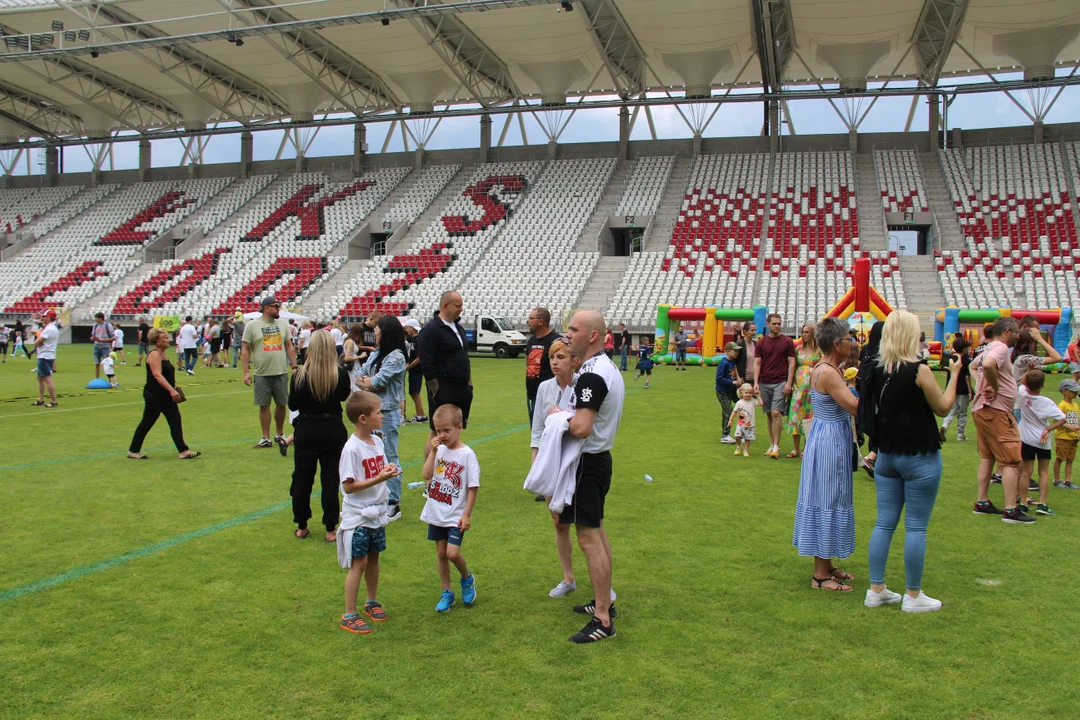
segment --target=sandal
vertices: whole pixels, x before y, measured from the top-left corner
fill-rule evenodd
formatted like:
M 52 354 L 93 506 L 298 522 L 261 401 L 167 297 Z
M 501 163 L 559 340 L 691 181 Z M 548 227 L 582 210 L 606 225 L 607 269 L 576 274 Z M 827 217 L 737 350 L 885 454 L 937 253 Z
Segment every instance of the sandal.
M 855 580 L 854 576 L 843 571 L 835 567 L 831 567 L 829 570 L 830 576 L 835 580 L 842 583 Z
M 368 625 L 359 614 L 343 616 L 340 622 L 340 626 L 342 629 L 355 634 L 368 634 L 372 632 L 372 628 Z
M 364 613 L 375 622 L 382 622 L 387 621 L 388 617 L 382 608 L 381 604 L 376 601 L 369 601 L 364 603 Z
M 793 450 L 788 453 L 785 457 L 789 459 L 793 459 L 800 458 L 801 454 L 797 453 Z
M 179 459 L 184 460 L 188 460 L 197 458 L 201 456 L 201 452 L 197 451 L 189 451 L 179 456 Z
M 815 585 L 811 585 L 813 589 L 818 589 L 827 591 L 848 592 L 852 590 L 852 587 L 841 583 L 832 576 L 822 579 L 812 575 L 812 580 Z M 836 584 L 836 587 L 826 587 L 823 583 L 832 582 Z
M 33 407 L 44 407 L 46 403 L 42 400 L 38 400 L 31 403 L 32 408 Z
M 135 454 L 130 453 L 127 455 L 127 459 L 138 460 L 146 460 L 150 459 L 149 456 L 144 454 L 140 452 L 141 453 L 133 453 Z
M 58 403 L 51 403 L 47 402 L 42 406 L 48 409 L 55 408 L 58 406 Z
M 305 539 L 309 537 L 310 533 L 309 529 L 305 528 L 301 529 L 297 529 L 294 534 L 296 539 Z

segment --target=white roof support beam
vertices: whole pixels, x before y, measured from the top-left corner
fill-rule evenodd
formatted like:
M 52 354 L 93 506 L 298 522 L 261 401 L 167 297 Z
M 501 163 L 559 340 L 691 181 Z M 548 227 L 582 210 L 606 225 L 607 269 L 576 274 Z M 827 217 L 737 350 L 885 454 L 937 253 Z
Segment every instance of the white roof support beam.
M 409 14 L 407 19 L 458 80 L 482 106 L 486 107 L 521 97 L 522 93 L 513 80 L 510 70 L 502 60 L 454 14 L 432 15 Z M 390 0 L 391 5 L 400 8 L 424 7 L 427 0 Z
M 133 52 L 211 106 L 217 108 L 225 119 L 245 124 L 253 117 L 274 117 L 288 114 L 285 104 L 267 88 L 237 73 L 193 48 L 176 46 L 151 45 L 147 47 L 135 47 Z M 84 22 L 103 37 L 115 42 L 155 39 L 165 37 L 165 33 L 153 25 L 145 22 L 115 4 L 105 5 L 99 0 L 94 5 L 74 5 L 64 0 L 55 0 L 56 3 Z
M 81 130 L 81 120 L 78 115 L 60 103 L 6 82 L 0 80 L 0 115 L 12 122 L 28 129 L 44 138 L 58 140 L 62 135 L 78 134 Z
M 925 0 L 920 16 L 916 23 L 911 43 L 915 51 L 919 79 L 926 85 L 932 87 L 937 85 L 947 58 L 959 35 L 970 0 Z
M 576 0 L 582 12 L 583 21 L 599 52 L 611 77 L 618 95 L 624 100 L 645 93 L 647 62 L 645 52 L 613 0 Z
M 401 107 L 401 103 L 383 79 L 371 70 L 311 29 L 284 29 L 278 34 L 259 33 L 259 36 L 278 51 L 320 87 L 344 109 L 359 117 L 367 114 Z M 218 0 L 241 24 L 252 28 L 276 24 L 297 22 L 295 17 L 265 0 Z M 242 30 L 237 30 L 236 35 L 243 35 Z
M 163 99 L 128 83 L 107 72 L 85 64 L 78 59 L 70 58 L 33 58 L 19 63 L 22 68 L 45 81 L 47 85 L 58 90 L 111 119 L 124 128 L 141 133 L 150 128 L 177 127 L 182 125 L 182 117 L 179 112 Z M 87 126 L 84 118 L 84 130 L 101 130 Z

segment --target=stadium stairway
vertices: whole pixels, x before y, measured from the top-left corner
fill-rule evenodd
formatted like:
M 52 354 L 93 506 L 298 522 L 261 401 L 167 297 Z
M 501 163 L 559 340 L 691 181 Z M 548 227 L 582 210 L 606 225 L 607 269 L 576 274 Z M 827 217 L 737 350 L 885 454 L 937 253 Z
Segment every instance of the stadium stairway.
M 632 163 L 623 160 L 618 165 L 601 198 L 585 226 L 574 249 L 575 252 L 599 252 L 599 238 L 601 229 L 609 216 L 613 215 L 630 176 Z
M 406 232 L 393 241 L 386 249 L 386 254 L 390 256 L 403 253 L 422 237 L 424 230 L 440 217 L 443 211 L 449 204 L 451 199 L 461 195 L 467 187 L 474 172 L 475 165 L 470 163 L 462 166 L 458 172 L 434 199 L 427 208 Z M 379 214 L 372 217 L 378 218 Z
M 852 155 L 855 166 L 857 208 L 859 217 L 859 238 L 864 251 L 888 250 L 888 239 L 885 233 L 884 218 L 881 201 L 878 176 L 874 155 Z
M 941 241 L 943 251 L 961 251 L 965 246 L 956 217 L 956 213 L 941 166 L 938 152 L 919 153 L 931 211 L 934 215 Z
M 589 280 L 577 304 L 578 309 L 593 309 L 605 313 L 621 282 L 629 266 L 629 257 L 621 256 L 604 256 L 599 259 Z M 605 316 L 606 321 L 613 327 L 622 320 L 618 318 L 609 318 Z
M 669 246 L 688 186 L 691 171 L 693 167 L 693 158 L 679 158 L 675 162 L 651 225 L 643 239 L 643 250 L 664 252 Z
M 944 306 L 944 297 L 942 293 L 933 255 L 906 255 L 899 258 L 901 274 L 910 311 L 919 314 L 933 313 Z

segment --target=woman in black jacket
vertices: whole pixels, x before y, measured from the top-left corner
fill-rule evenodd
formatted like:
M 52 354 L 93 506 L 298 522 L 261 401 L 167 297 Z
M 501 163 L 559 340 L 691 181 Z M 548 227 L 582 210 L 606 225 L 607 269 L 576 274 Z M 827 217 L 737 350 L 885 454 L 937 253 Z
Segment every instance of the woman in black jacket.
M 874 439 L 874 418 L 876 414 L 876 408 L 869 389 L 869 384 L 874 370 L 878 364 L 882 334 L 885 322 L 879 320 L 872 326 L 867 343 L 861 352 L 856 387 L 860 400 L 859 410 L 856 415 L 856 432 L 860 439 L 866 435 L 868 454 L 861 460 L 860 465 L 873 480 L 874 478 L 874 467 L 877 454 Z
M 325 542 L 336 542 L 335 530 L 340 516 L 338 466 L 341 452 L 349 436 L 341 417 L 341 404 L 349 397 L 351 390 L 349 375 L 338 363 L 338 354 L 331 334 L 324 329 L 312 333 L 304 365 L 291 377 L 288 408 L 299 413 L 294 422 L 294 469 L 290 491 L 297 539 L 304 539 L 310 535 L 307 525 L 312 515 L 310 501 L 317 465 L 320 471 L 322 520 L 326 530 Z

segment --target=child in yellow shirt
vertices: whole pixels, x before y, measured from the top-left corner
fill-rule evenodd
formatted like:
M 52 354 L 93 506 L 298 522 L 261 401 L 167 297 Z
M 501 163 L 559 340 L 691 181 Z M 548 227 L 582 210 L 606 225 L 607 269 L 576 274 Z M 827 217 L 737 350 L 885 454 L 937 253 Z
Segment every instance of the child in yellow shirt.
M 1071 379 L 1065 379 L 1058 385 L 1064 399 L 1058 404 L 1058 408 L 1066 415 L 1065 425 L 1056 431 L 1055 459 L 1053 469 L 1055 487 L 1074 490 L 1080 488 L 1072 483 L 1072 468 L 1080 438 L 1080 406 L 1077 402 L 1077 396 L 1080 392 L 1080 384 Z M 1064 481 L 1059 480 L 1060 476 L 1060 468 L 1063 462 L 1065 466 Z

